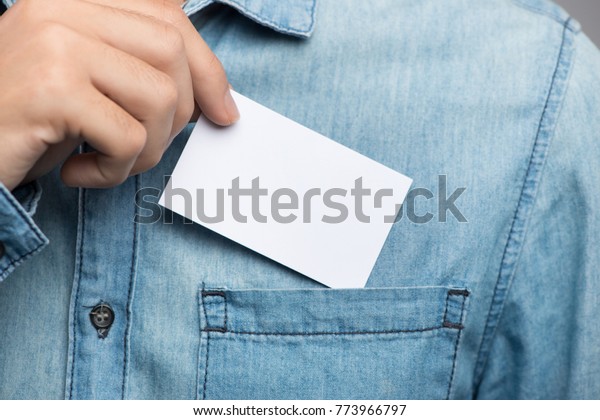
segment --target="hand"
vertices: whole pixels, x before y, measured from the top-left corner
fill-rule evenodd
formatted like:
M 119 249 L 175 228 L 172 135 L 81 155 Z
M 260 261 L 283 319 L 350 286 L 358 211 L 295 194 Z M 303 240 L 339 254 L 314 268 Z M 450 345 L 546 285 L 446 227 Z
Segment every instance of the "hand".
M 172 140 L 184 127 L 198 108 L 217 125 L 229 125 L 240 117 L 230 93 L 226 75 L 219 61 L 203 41 L 179 6 L 161 0 L 52 0 L 20 0 L 0 18 L 0 172 L 0 181 L 11 190 L 23 182 L 39 177 L 67 158 L 61 170 L 61 176 L 66 185 L 97 188 L 117 185 L 133 174 L 147 170 L 156 165 Z M 93 147 L 94 152 L 69 156 L 83 140 Z

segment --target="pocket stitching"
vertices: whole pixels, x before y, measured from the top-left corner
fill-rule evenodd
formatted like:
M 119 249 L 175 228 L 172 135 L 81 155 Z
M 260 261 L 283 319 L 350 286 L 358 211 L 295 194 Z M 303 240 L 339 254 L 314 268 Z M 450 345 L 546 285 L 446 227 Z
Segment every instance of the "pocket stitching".
M 332 335 L 363 335 L 386 334 L 401 334 L 427 332 L 445 328 L 450 329 L 462 330 L 464 327 L 462 324 L 462 318 L 466 299 L 470 294 L 468 290 L 464 289 L 449 289 L 446 294 L 445 308 L 441 326 L 427 327 L 423 328 L 390 330 L 372 331 L 351 331 L 341 332 L 337 331 L 303 332 L 291 332 L 287 333 L 281 332 L 269 332 L 241 331 L 229 330 L 227 320 L 228 315 L 227 310 L 227 297 L 225 291 L 221 290 L 208 291 L 203 289 L 201 292 L 201 298 L 206 324 L 201 330 L 208 333 L 213 332 L 245 335 L 272 336 L 309 336 Z M 223 298 L 224 314 L 224 318 L 223 327 L 210 327 L 208 324 L 208 319 L 206 310 L 205 297 L 216 296 Z M 462 299 L 459 323 L 448 321 L 448 309 L 451 296 L 463 297 Z
M 203 288 L 201 292 L 201 298 L 200 300 L 206 324 L 201 331 L 206 333 L 206 342 L 204 372 L 203 388 L 202 397 L 205 401 L 207 388 L 209 351 L 211 333 L 226 333 L 244 335 L 269 336 L 311 336 L 344 335 L 370 335 L 393 334 L 403 334 L 418 333 L 446 329 L 453 329 L 458 330 L 455 341 L 451 371 L 446 399 L 450 399 L 455 372 L 458 350 L 462 329 L 464 328 L 463 321 L 467 297 L 471 296 L 467 289 L 448 289 L 446 296 L 445 308 L 441 326 L 415 329 L 399 330 L 367 331 L 331 332 L 291 333 L 269 332 L 235 331 L 228 330 L 227 325 L 227 297 L 224 290 L 220 290 L 208 291 Z M 223 298 L 224 312 L 224 324 L 222 328 L 212 327 L 208 327 L 208 320 L 205 302 L 204 298 L 210 296 L 218 296 Z M 458 323 L 448 321 L 448 308 L 451 296 L 455 296 L 462 297 L 461 301 L 459 321 Z
M 444 316 L 444 326 L 449 325 L 459 325 L 457 336 L 455 342 L 452 366 L 448 388 L 446 397 L 446 401 L 450 399 L 454 377 L 456 369 L 456 365 L 458 350 L 462 329 L 464 328 L 463 321 L 465 311 L 465 307 L 467 298 L 470 294 L 467 290 L 450 290 L 447 295 L 446 304 L 446 310 Z M 449 300 L 451 295 L 456 296 L 462 296 L 460 315 L 458 324 L 450 322 L 448 322 L 446 318 L 448 313 L 448 306 Z

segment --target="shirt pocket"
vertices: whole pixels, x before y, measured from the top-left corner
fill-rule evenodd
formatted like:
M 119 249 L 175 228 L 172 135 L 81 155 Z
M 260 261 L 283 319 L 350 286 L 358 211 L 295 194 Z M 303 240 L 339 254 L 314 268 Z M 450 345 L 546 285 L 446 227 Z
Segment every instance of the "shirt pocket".
M 200 331 L 197 396 L 201 399 L 442 399 L 450 395 L 456 360 L 469 292 L 461 287 L 409 287 L 403 288 L 269 290 L 201 290 L 199 298 Z

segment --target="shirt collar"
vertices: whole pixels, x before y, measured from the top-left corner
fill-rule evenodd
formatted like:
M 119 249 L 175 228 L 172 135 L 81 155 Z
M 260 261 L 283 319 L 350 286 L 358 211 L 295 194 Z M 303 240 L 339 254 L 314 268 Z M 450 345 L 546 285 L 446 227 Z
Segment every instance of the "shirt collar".
M 184 10 L 188 16 L 213 3 L 219 3 L 228 5 L 234 8 L 247 17 L 267 27 L 279 32 L 304 38 L 309 38 L 314 29 L 316 5 L 317 0 L 187 0 L 184 5 Z M 8 7 L 12 6 L 17 0 L 2 0 Z
M 315 22 L 316 0 L 205 0 L 188 0 L 184 5 L 184 11 L 189 15 L 213 3 L 219 3 L 231 6 L 247 17 L 266 27 L 282 33 L 304 38 L 308 38 L 313 33 Z

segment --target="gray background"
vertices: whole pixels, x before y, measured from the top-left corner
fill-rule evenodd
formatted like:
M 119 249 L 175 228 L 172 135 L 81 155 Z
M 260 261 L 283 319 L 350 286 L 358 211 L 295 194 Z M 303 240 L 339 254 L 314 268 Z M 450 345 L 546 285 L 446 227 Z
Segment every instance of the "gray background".
M 555 2 L 559 4 L 576 19 L 581 23 L 584 32 L 594 41 L 597 46 L 600 46 L 600 0 L 555 0 Z

